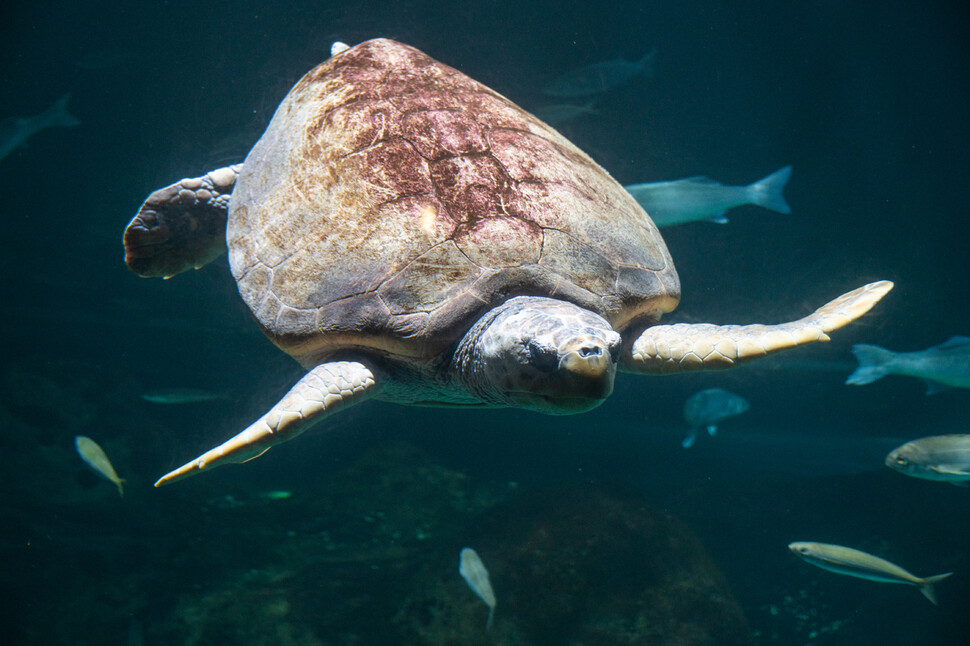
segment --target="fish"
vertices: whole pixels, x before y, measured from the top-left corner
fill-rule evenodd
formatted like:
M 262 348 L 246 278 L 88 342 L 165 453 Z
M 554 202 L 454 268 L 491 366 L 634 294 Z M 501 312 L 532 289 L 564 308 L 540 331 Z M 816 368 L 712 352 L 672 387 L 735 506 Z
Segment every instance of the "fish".
M 84 462 L 100 476 L 116 485 L 120 496 L 123 497 L 123 489 L 125 481 L 118 476 L 113 466 L 102 448 L 93 440 L 87 436 L 79 435 L 75 437 L 75 447 L 77 452 Z
M 928 395 L 937 393 L 950 387 L 970 388 L 970 337 L 955 336 L 941 344 L 921 351 L 909 352 L 895 352 L 876 345 L 858 344 L 853 346 L 852 351 L 858 361 L 858 367 L 847 379 L 845 383 L 851 385 L 862 385 L 871 383 L 888 375 L 893 374 L 921 378 L 926 382 Z
M 592 102 L 583 105 L 569 104 L 551 104 L 541 106 L 533 110 L 533 114 L 546 123 L 552 125 L 560 124 L 584 115 L 598 115 L 599 113 L 593 106 Z
M 755 205 L 782 214 L 790 214 L 791 210 L 782 193 L 791 175 L 792 166 L 786 166 L 746 186 L 726 186 L 712 179 L 701 176 L 669 181 L 628 185 L 624 187 L 647 213 L 659 228 L 699 221 L 705 221 L 723 224 L 729 222 L 725 214 L 730 209 L 745 205 Z
M 142 394 L 141 398 L 149 402 L 157 404 L 170 405 L 207 402 L 222 399 L 226 399 L 227 395 L 220 393 L 216 393 L 194 388 L 168 388 L 164 389 L 156 389 Z
M 684 448 L 689 448 L 695 443 L 698 429 L 705 426 L 709 435 L 714 436 L 717 431 L 717 422 L 744 413 L 749 409 L 750 405 L 746 399 L 721 388 L 712 388 L 700 391 L 688 398 L 684 406 L 683 415 L 690 428 L 690 432 L 681 443 Z
M 895 564 L 862 551 L 837 545 L 811 542 L 792 542 L 788 547 L 795 555 L 816 566 L 832 572 L 878 582 L 896 583 L 913 585 L 936 606 L 938 602 L 933 584 L 952 575 L 951 572 L 923 578 L 917 577 Z
M 48 109 L 41 113 L 33 116 L 17 118 L 7 118 L 0 122 L 0 161 L 34 135 L 47 128 L 54 127 L 67 127 L 80 125 L 80 121 L 67 112 L 67 104 L 70 98 L 70 94 L 65 94 L 52 104 Z
M 639 75 L 652 77 L 656 52 L 655 48 L 637 61 L 628 61 L 621 58 L 588 65 L 570 71 L 556 78 L 544 86 L 542 92 L 549 96 L 564 98 L 576 98 L 598 95 L 628 82 Z
M 292 497 L 292 492 L 284 490 L 269 490 L 271 491 L 260 492 L 257 496 L 258 500 L 269 501 L 279 501 L 288 499 Z
M 947 435 L 923 437 L 906 443 L 894 449 L 886 456 L 885 465 L 905 475 L 922 479 L 946 482 L 960 486 L 970 486 L 970 435 L 964 434 Z
M 467 547 L 460 551 L 459 573 L 471 589 L 489 608 L 489 612 L 486 625 L 486 632 L 490 631 L 496 604 L 496 599 L 490 583 L 488 572 L 475 550 Z

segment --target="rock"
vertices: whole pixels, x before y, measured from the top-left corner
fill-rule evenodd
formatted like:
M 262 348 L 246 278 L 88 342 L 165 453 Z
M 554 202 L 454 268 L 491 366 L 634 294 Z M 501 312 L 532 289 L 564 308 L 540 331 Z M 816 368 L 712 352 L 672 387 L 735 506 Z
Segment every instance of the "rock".
M 406 602 L 395 618 L 403 633 L 400 644 L 556 644 L 578 646 L 750 644 L 747 622 L 725 581 L 699 541 L 684 523 L 653 507 L 637 494 L 591 483 L 578 483 L 522 494 L 488 512 L 479 523 L 470 523 L 462 533 L 462 540 L 434 559 L 435 567 L 424 570 L 428 578 Z M 487 609 L 456 575 L 459 548 L 465 545 L 474 547 L 488 568 L 498 602 L 491 636 L 484 633 Z

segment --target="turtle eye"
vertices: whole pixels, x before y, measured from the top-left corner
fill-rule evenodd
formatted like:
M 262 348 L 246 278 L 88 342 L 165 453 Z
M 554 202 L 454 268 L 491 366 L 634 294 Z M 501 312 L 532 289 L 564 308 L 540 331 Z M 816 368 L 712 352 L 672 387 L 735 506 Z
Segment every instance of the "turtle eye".
M 527 346 L 530 364 L 542 372 L 551 372 L 558 368 L 559 362 L 558 352 L 555 348 L 551 348 L 543 345 L 534 339 L 528 342 Z
M 609 349 L 610 354 L 612 363 L 617 364 L 619 360 L 622 349 L 622 343 L 619 339 L 614 343 L 610 344 Z

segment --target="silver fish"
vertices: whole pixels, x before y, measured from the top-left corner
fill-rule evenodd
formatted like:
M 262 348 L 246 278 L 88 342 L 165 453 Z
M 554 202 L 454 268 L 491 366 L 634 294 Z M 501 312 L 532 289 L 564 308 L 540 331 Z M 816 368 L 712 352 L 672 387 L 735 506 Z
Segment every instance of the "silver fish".
M 534 115 L 546 123 L 552 125 L 557 125 L 584 115 L 596 115 L 600 113 L 593 107 L 592 102 L 583 105 L 569 104 L 553 104 L 541 106 L 532 111 Z
M 815 566 L 837 573 L 873 581 L 914 585 L 933 603 L 937 605 L 937 598 L 933 584 L 947 577 L 951 576 L 952 572 L 923 578 L 917 577 L 895 564 L 865 552 L 846 547 L 831 544 L 808 542 L 792 542 L 788 547 L 796 555 Z
M 563 98 L 576 98 L 597 95 L 624 84 L 639 75 L 652 77 L 656 50 L 652 50 L 637 61 L 628 61 L 624 59 L 618 59 L 587 65 L 563 74 L 547 84 L 542 91 L 545 95 Z
M 31 137 L 46 128 L 76 126 L 80 123 L 76 118 L 67 112 L 67 104 L 71 94 L 65 94 L 42 113 L 33 116 L 18 118 L 10 118 L 0 121 L 0 161 Z
M 671 181 L 628 185 L 626 189 L 644 209 L 658 227 L 672 226 L 697 221 L 707 221 L 727 224 L 726 212 L 732 208 L 752 204 L 783 214 L 789 214 L 791 210 L 783 195 L 783 191 L 790 177 L 791 167 L 787 166 L 747 186 L 725 186 L 718 182 L 705 177 L 694 177 Z
M 714 436 L 717 431 L 717 423 L 724 419 L 741 414 L 747 411 L 750 406 L 749 402 L 742 397 L 721 388 L 713 388 L 700 391 L 689 397 L 685 403 L 683 413 L 684 418 L 690 428 L 689 434 L 682 442 L 683 448 L 689 448 L 695 443 L 698 429 L 705 427 L 709 435 Z
M 947 482 L 961 486 L 970 486 L 970 435 L 962 434 L 925 437 L 905 443 L 889 453 L 884 461 L 887 466 L 908 476 L 930 480 Z
M 216 393 L 194 388 L 168 388 L 166 389 L 157 389 L 142 394 L 141 397 L 146 401 L 157 404 L 164 404 L 169 405 L 195 403 L 207 402 L 227 398 L 226 394 Z
M 921 351 L 909 352 L 894 352 L 875 345 L 858 344 L 854 345 L 852 351 L 859 363 L 858 367 L 848 378 L 845 383 L 852 385 L 861 385 L 870 383 L 890 374 L 910 376 L 924 379 L 927 383 L 927 394 L 933 394 L 949 387 L 970 388 L 970 337 L 955 336 L 944 343 Z
M 489 612 L 486 625 L 486 633 L 490 630 L 496 603 L 496 599 L 490 583 L 488 572 L 475 550 L 467 547 L 461 550 L 460 555 L 459 572 L 470 588 L 489 608 Z
M 85 436 L 79 435 L 75 437 L 75 447 L 78 454 L 86 464 L 100 476 L 116 485 L 121 496 L 123 497 L 123 486 L 126 481 L 119 477 L 104 451 L 96 442 Z

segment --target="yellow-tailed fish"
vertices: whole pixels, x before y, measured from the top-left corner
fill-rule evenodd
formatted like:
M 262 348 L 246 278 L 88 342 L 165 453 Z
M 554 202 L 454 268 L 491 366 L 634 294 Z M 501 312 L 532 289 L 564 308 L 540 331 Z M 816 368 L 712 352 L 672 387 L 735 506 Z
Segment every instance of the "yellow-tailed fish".
M 490 583 L 488 572 L 475 550 L 466 547 L 461 550 L 460 557 L 459 572 L 470 588 L 489 608 L 489 612 L 486 625 L 486 633 L 490 630 L 496 603 L 496 599 Z
M 907 584 L 916 586 L 935 606 L 937 599 L 933 584 L 951 575 L 947 573 L 921 578 L 890 562 L 862 551 L 837 545 L 811 542 L 792 542 L 788 547 L 796 555 L 816 566 L 836 573 L 879 582 Z
M 95 441 L 88 437 L 81 435 L 75 436 L 75 446 L 78 454 L 86 464 L 100 476 L 116 485 L 121 496 L 123 497 L 123 486 L 126 481 L 119 477 L 104 451 Z

